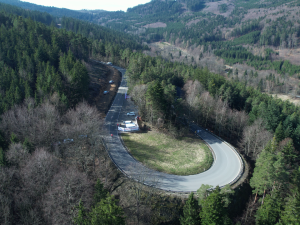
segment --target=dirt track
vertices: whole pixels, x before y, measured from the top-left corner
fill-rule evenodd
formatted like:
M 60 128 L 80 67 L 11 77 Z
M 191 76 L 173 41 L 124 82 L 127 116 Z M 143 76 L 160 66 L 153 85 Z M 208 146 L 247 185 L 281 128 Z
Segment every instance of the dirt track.
M 110 66 L 105 65 L 95 61 L 91 60 L 86 64 L 89 74 L 90 78 L 90 82 L 89 91 L 90 92 L 89 99 L 89 103 L 96 106 L 100 113 L 102 118 L 105 118 L 107 112 L 113 100 L 118 89 L 119 84 L 121 81 L 121 73 L 117 70 Z M 109 84 L 110 79 L 114 81 L 114 84 Z M 109 93 L 105 95 L 102 93 L 105 91 L 109 91 Z

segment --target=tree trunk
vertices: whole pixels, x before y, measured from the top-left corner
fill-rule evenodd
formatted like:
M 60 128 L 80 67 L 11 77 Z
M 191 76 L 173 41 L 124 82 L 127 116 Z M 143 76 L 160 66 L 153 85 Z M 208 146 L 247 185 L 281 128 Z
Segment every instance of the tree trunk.
M 253 205 L 254 204 L 256 203 L 258 191 L 257 190 L 256 195 L 254 201 Z
M 263 198 L 262 201 L 261 205 L 263 205 L 265 195 L 265 191 L 267 190 L 264 190 Z

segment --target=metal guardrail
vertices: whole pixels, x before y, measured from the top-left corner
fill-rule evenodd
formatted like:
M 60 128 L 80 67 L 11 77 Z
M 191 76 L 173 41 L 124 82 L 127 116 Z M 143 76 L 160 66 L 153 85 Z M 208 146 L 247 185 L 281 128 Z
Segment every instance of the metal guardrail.
M 237 177 L 230 182 L 228 183 L 231 185 L 232 185 L 238 181 L 242 176 L 244 172 L 244 164 L 243 160 L 240 155 L 234 147 L 227 142 L 221 138 L 210 132 L 210 134 L 211 134 L 222 141 L 223 142 L 230 148 L 232 149 L 237 156 L 240 162 L 241 166 L 240 172 L 239 173 Z
M 244 168 L 245 168 L 244 162 L 240 155 L 234 147 L 220 137 L 216 135 L 213 133 L 212 133 L 201 126 L 199 125 L 194 124 L 199 127 L 200 127 L 207 132 L 208 132 L 212 135 L 220 140 L 224 143 L 230 148 L 232 149 L 237 156 L 240 162 L 241 166 L 240 172 L 239 173 L 237 177 L 230 182 L 228 183 L 231 185 L 232 185 L 238 181 L 242 176 L 244 172 Z M 225 185 L 221 186 L 219 187 L 221 188 L 225 186 Z
M 127 176 L 129 176 L 125 173 L 126 172 L 122 170 L 114 160 L 111 156 L 110 151 L 109 153 L 109 148 L 107 147 L 105 139 L 102 137 L 102 141 L 106 151 L 108 154 L 108 155 L 112 161 L 116 166 L 118 170 Z

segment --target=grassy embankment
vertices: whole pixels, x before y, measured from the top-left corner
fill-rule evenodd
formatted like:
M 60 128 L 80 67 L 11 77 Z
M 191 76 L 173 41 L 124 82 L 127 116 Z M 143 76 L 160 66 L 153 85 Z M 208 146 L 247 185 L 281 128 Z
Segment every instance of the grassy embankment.
M 129 133 L 121 134 L 125 144 L 134 158 L 141 162 L 148 167 L 156 170 L 170 174 L 183 175 L 190 175 L 200 173 L 210 168 L 213 162 L 212 153 L 203 141 L 197 138 L 192 135 L 180 138 L 181 139 L 175 139 L 167 135 L 154 130 L 146 133 Z

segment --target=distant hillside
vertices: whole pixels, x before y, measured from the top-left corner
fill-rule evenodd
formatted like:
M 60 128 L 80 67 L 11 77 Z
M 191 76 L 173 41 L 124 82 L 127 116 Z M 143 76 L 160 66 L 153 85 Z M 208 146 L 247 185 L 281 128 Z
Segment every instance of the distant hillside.
M 108 12 L 104 10 L 98 9 L 100 10 L 69 10 L 71 9 L 53 7 L 43 6 L 31 3 L 25 2 L 18 0 L 0 0 L 0 2 L 12 5 L 26 9 L 34 11 L 34 10 L 42 12 L 46 12 L 56 17 L 71 17 L 77 19 L 84 20 L 92 22 L 92 21 L 96 21 L 100 18 L 107 15 L 107 13 L 111 14 L 111 12 Z
M 300 95 L 300 89 L 293 80 L 300 78 L 300 51 L 298 50 L 300 33 L 300 22 L 299 18 L 300 6 L 300 0 L 277 0 L 273 1 L 265 0 L 222 0 L 218 1 L 204 0 L 153 0 L 148 3 L 130 8 L 126 11 L 110 12 L 99 10 L 87 10 L 75 11 L 50 7 L 44 7 L 18 1 L 0 0 L 0 2 L 6 2 L 30 9 L 44 10 L 60 18 L 66 16 L 84 20 L 119 31 L 123 33 L 132 34 L 139 39 L 140 43 L 145 42 L 152 45 L 152 51 L 146 54 L 154 56 L 160 54 L 166 59 L 173 61 L 178 61 L 199 66 L 206 67 L 215 72 L 230 76 L 233 72 L 223 70 L 224 65 L 231 65 L 234 70 L 238 70 L 237 75 L 239 79 L 243 79 L 243 74 L 247 74 L 247 70 L 259 73 L 256 82 L 247 82 L 247 85 L 257 86 L 262 78 L 262 90 L 273 92 L 277 90 L 282 90 L 282 84 L 288 80 L 290 86 L 285 88 L 285 94 L 297 89 Z M 274 85 L 267 86 L 271 72 L 275 77 Z M 165 42 L 169 48 L 161 48 L 154 43 Z M 77 33 L 77 27 L 68 22 L 68 27 Z M 85 29 L 85 35 L 94 34 L 91 30 Z M 286 78 L 286 74 L 293 78 Z
M 58 10 L 60 17 L 51 15 L 46 12 L 42 12 L 35 10 L 31 10 L 23 9 L 19 7 L 9 4 L 1 3 L 2 2 L 9 2 L 6 0 L 0 0 L 0 11 L 6 14 L 12 14 L 20 16 L 24 18 L 30 18 L 35 21 L 43 23 L 47 25 L 58 26 L 65 29 L 69 30 L 82 35 L 88 38 L 99 40 L 103 42 L 114 42 L 112 43 L 117 44 L 122 48 L 128 48 L 136 50 L 141 50 L 145 48 L 140 44 L 141 42 L 138 37 L 127 34 L 126 33 L 113 30 L 83 20 L 75 19 L 71 17 L 62 16 L 61 13 L 64 9 L 61 12 L 60 9 L 52 7 L 44 7 L 29 3 L 24 4 L 25 6 L 29 6 L 33 8 L 53 9 L 53 11 Z M 16 0 L 9 3 L 20 3 L 21 6 L 24 3 Z M 74 12 L 76 11 L 68 10 L 64 12 Z
M 88 22 L 67 17 L 59 18 L 54 17 L 44 12 L 24 10 L 18 7 L 0 3 L 0 75 L 0 88 L 1 92 L 0 107 L 0 113 L 4 112 L 14 105 L 22 103 L 24 99 L 31 97 L 35 98 L 37 102 L 41 102 L 56 92 L 64 103 L 73 105 L 83 98 L 87 96 L 88 80 L 85 65 L 83 61 L 87 62 L 91 58 L 108 60 L 112 62 L 116 62 L 120 60 L 122 52 L 126 49 L 135 50 L 143 50 L 147 48 L 138 43 L 135 38 L 126 33 L 122 33 Z M 58 21 L 62 24 L 57 27 Z
M 71 17 L 79 19 L 90 20 L 92 20 L 93 15 L 91 14 L 82 13 L 77 11 L 67 9 L 63 8 L 49 7 L 38 5 L 31 3 L 25 2 L 18 0 L 0 0 L 0 2 L 16 6 L 27 9 L 34 11 L 33 10 L 44 12 L 46 12 L 54 16 L 60 17 L 65 16 Z

